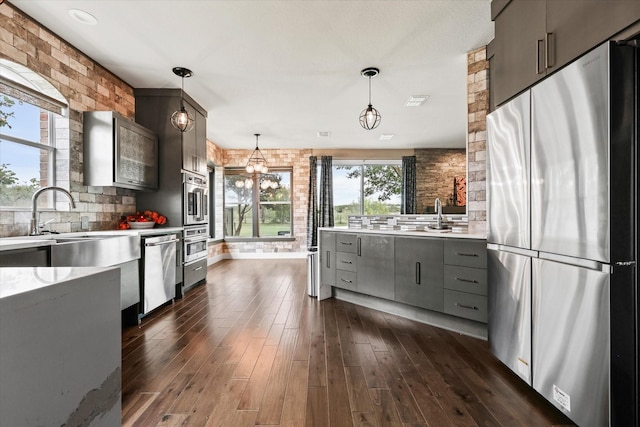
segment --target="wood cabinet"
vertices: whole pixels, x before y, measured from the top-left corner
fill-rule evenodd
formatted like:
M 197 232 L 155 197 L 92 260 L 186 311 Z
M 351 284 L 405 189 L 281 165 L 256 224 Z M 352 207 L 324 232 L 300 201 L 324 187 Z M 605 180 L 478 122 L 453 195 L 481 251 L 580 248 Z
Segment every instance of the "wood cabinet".
M 511 0 L 505 4 L 505 0 L 492 0 L 492 17 L 495 22 L 495 37 L 488 47 L 488 57 L 490 61 L 491 91 L 491 103 L 496 107 L 531 86 L 541 79 L 640 20 L 640 1 L 616 0 L 611 1 L 593 0 Z
M 386 299 L 393 300 L 395 295 L 394 282 L 394 237 L 388 235 L 362 234 L 357 236 L 357 291 L 366 294 Z
M 158 167 L 159 163 L 158 148 L 158 137 L 156 133 L 113 111 L 83 112 L 83 128 L 84 184 L 90 186 L 112 186 L 140 190 L 154 190 L 158 188 Z
M 443 240 L 438 238 L 425 238 L 395 237 L 395 300 L 404 303 L 436 311 L 443 311 Z

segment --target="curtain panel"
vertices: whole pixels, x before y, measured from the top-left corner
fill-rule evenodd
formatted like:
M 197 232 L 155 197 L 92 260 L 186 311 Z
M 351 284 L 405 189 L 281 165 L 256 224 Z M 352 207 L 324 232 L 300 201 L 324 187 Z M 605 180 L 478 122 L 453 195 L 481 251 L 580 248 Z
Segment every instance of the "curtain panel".
M 332 182 L 332 156 L 321 156 L 321 177 L 320 186 L 319 209 L 319 227 L 334 227 L 333 185 Z
M 309 180 L 308 199 L 307 222 L 307 247 L 309 250 L 318 246 L 317 235 L 318 220 L 317 191 L 317 156 L 309 156 Z
M 415 214 L 417 209 L 416 192 L 416 156 L 402 156 L 402 186 L 401 209 L 401 214 Z

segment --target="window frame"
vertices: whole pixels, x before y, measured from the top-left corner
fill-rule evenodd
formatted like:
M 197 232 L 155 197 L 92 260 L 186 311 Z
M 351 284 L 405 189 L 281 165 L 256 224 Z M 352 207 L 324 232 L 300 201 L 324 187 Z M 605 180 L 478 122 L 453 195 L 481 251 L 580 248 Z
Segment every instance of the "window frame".
M 0 90 L 0 96 L 7 96 L 19 102 L 28 104 L 38 109 L 41 113 L 46 112 L 47 116 L 47 144 L 37 141 L 30 140 L 3 133 L 0 127 L 0 139 L 11 143 L 38 149 L 47 152 L 47 169 L 46 178 L 47 186 L 56 186 L 56 180 L 57 149 L 56 144 L 56 121 L 61 115 L 37 105 L 19 97 L 17 93 L 7 93 Z M 40 204 L 47 203 L 43 206 L 39 206 L 39 210 L 55 210 L 55 195 L 51 194 L 54 197 L 40 198 Z M 0 210 L 11 211 L 32 209 L 30 207 L 10 205 L 0 205 Z M 43 167 L 39 166 L 40 174 Z M 38 126 L 40 127 L 40 120 Z
M 260 223 L 259 218 L 261 205 L 260 196 L 260 176 L 263 174 L 252 174 L 253 183 L 251 199 L 252 229 L 252 236 L 241 236 L 225 235 L 226 230 L 223 226 L 223 239 L 236 242 L 251 241 L 294 241 L 294 222 L 293 217 L 294 207 L 293 192 L 294 184 L 293 167 L 277 167 L 269 167 L 269 171 L 266 175 L 278 173 L 288 173 L 290 178 L 289 181 L 289 202 L 266 203 L 270 205 L 277 204 L 289 204 L 290 232 L 289 236 L 260 236 Z M 232 175 L 247 175 L 243 168 L 239 167 L 225 167 L 223 173 L 223 222 L 226 222 L 227 195 L 226 186 L 226 178 L 229 172 L 233 172 Z

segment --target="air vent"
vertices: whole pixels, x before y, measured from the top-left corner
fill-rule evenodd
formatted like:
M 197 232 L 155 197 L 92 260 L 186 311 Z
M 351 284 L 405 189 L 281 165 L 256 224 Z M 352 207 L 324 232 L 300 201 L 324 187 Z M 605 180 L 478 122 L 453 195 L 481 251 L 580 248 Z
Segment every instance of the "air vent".
M 317 137 L 330 137 L 330 134 L 332 134 L 328 131 L 318 131 L 317 133 Z
M 422 105 L 429 97 L 428 95 L 416 95 L 414 96 L 410 96 L 405 104 L 405 106 L 410 107 L 417 107 Z
M 381 140 L 388 140 L 392 139 L 395 135 L 393 134 L 381 134 L 379 138 Z

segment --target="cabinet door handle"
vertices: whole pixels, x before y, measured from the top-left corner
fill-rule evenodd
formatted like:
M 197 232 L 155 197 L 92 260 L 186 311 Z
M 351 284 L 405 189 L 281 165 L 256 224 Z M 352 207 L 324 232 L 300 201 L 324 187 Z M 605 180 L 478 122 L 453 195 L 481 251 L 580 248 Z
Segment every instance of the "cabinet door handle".
M 474 280 L 467 279 L 456 277 L 455 276 L 455 280 L 458 281 L 471 283 L 478 284 L 479 282 L 477 280 L 473 279 Z
M 352 280 L 348 280 L 341 278 L 341 281 L 345 283 L 353 283 Z
M 360 256 L 362 255 L 361 246 L 361 239 L 359 236 L 357 239 L 357 255 Z
M 351 246 L 352 244 L 352 242 L 341 242 L 339 243 L 343 245 L 347 245 Z
M 416 269 L 415 267 L 416 273 L 416 284 L 420 285 L 421 283 L 421 266 L 420 262 L 416 262 Z
M 328 249 L 326 252 L 326 256 L 327 262 L 326 264 L 327 268 L 330 268 L 330 252 Z
M 352 262 L 350 261 L 341 260 L 342 263 L 347 264 L 352 264 Z
M 544 69 L 541 65 L 541 57 L 540 52 L 541 48 L 544 49 L 544 39 L 538 39 L 536 42 L 536 74 L 543 74 L 544 70 Z
M 462 256 L 474 257 L 478 257 L 478 254 L 474 253 L 468 253 L 460 252 L 456 252 L 457 255 Z
M 479 308 L 475 306 L 466 305 L 458 303 L 455 303 L 456 306 L 467 309 L 474 310 L 479 310 Z
M 545 68 L 547 69 L 553 67 L 554 63 L 552 61 L 554 55 L 552 55 L 552 51 L 553 47 L 554 37 L 553 33 L 547 32 L 545 35 Z

